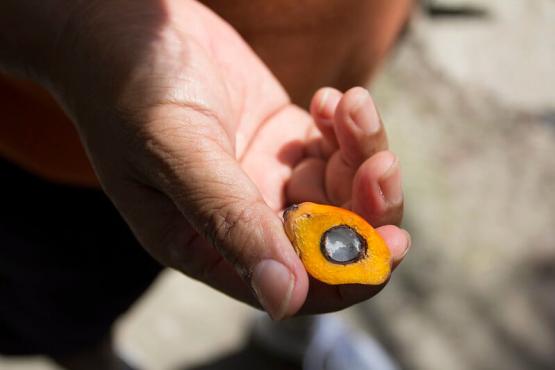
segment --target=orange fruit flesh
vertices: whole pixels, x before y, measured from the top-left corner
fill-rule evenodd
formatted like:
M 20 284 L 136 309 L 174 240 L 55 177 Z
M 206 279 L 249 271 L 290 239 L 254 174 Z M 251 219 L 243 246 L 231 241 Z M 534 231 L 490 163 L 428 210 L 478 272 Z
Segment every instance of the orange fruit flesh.
M 309 274 L 316 279 L 330 285 L 351 284 L 379 285 L 383 283 L 389 278 L 391 271 L 391 257 L 389 249 L 377 231 L 361 217 L 351 211 L 336 207 L 306 202 L 290 207 L 284 214 L 284 224 L 285 230 L 295 249 Z

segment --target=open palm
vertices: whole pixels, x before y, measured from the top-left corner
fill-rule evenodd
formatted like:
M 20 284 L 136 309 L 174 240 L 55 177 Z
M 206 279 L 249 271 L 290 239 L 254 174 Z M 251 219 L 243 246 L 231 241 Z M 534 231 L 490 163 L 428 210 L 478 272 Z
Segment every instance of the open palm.
M 371 100 L 365 90 L 357 87 L 344 94 L 330 88 L 320 90 L 314 97 L 310 114 L 292 104 L 280 84 L 232 28 L 207 9 L 193 1 L 165 1 L 163 9 L 145 9 L 154 5 L 148 1 L 134 2 L 132 7 L 124 0 L 110 3 L 110 13 L 95 8 L 90 19 L 108 18 L 102 25 L 108 25 L 88 41 L 71 39 L 80 46 L 75 52 L 82 60 L 72 73 L 60 73 L 61 99 L 76 119 L 79 130 L 102 184 L 145 248 L 159 260 L 234 297 L 255 305 L 260 303 L 275 319 L 301 312 L 313 313 L 341 309 L 375 294 L 382 287 L 346 286 L 328 286 L 314 281 L 310 283 L 307 274 L 284 233 L 279 213 L 291 203 L 305 201 L 336 204 L 353 209 L 378 228 L 391 250 L 396 265 L 408 247 L 408 234 L 392 224 L 399 224 L 402 214 L 402 197 L 399 167 L 395 156 L 388 151 L 384 130 Z M 83 59 L 91 52 L 106 56 L 102 67 Z M 158 12 L 161 21 L 148 28 L 142 18 Z M 97 68 L 93 79 L 83 69 Z M 126 22 L 109 22 L 119 14 Z M 109 90 L 102 81 L 110 78 Z M 120 13 L 113 10 L 120 2 Z M 110 49 L 103 45 L 108 38 Z

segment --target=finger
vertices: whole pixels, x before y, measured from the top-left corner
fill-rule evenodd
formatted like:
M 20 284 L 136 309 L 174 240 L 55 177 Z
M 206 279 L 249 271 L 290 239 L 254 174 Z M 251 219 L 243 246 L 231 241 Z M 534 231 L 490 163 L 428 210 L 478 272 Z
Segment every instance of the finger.
M 310 157 L 322 159 L 327 160 L 337 149 L 336 144 L 330 144 L 329 141 L 324 138 L 321 132 L 316 126 L 311 126 L 308 130 L 306 137 L 305 149 L 304 151 L 306 157 Z
M 387 148 L 387 141 L 384 129 L 379 116 L 372 99 L 367 90 L 360 87 L 355 87 L 345 93 L 338 104 L 335 113 L 335 132 L 343 158 L 345 162 L 355 168 L 376 152 Z
M 403 195 L 400 168 L 398 158 L 392 153 L 388 151 L 383 151 L 375 154 L 364 162 L 358 169 L 353 181 L 351 209 L 355 212 L 359 214 L 371 224 L 377 226 L 392 224 L 398 224 L 401 222 L 403 213 Z
M 186 247 L 182 249 L 184 255 L 179 259 L 180 263 L 175 268 L 193 278 L 203 282 L 233 298 L 241 301 L 256 307 L 263 308 L 245 280 L 239 274 L 233 264 L 223 257 L 208 240 L 197 234 L 197 237 L 192 240 Z
M 305 304 L 301 311 L 304 314 L 320 313 L 336 311 L 371 298 L 382 290 L 387 282 L 377 286 L 372 286 L 355 284 L 341 285 L 328 285 L 314 279 L 310 279 L 310 292 Z M 376 229 L 383 239 L 390 250 L 392 257 L 392 266 L 395 268 L 402 260 L 410 248 L 410 236 L 406 231 L 395 226 L 388 225 Z
M 151 255 L 163 265 L 173 268 L 207 284 L 235 298 L 252 305 L 257 306 L 257 302 L 249 287 L 229 262 L 205 239 L 192 228 L 182 214 L 170 199 L 158 191 L 133 181 L 125 184 L 126 185 L 114 200 L 116 205 L 140 242 Z
M 353 167 L 346 163 L 341 152 L 337 150 L 330 158 L 326 167 L 325 180 L 325 188 L 327 197 L 333 205 L 340 205 L 351 199 L 353 189 L 352 184 L 353 178 L 357 170 Z
M 306 301 L 299 314 L 316 314 L 333 312 L 338 311 L 371 298 L 380 292 L 385 286 L 387 282 L 377 286 L 372 286 L 355 284 L 341 285 L 329 285 L 310 277 L 310 290 Z
M 326 190 L 328 197 L 333 204 L 340 205 L 350 200 L 353 193 L 353 179 L 358 167 L 378 150 L 387 147 L 386 135 L 376 110 L 368 92 L 364 88 L 356 87 L 344 94 L 337 106 L 334 118 L 335 122 L 334 128 L 340 149 L 331 156 L 326 173 Z
M 266 205 L 257 189 L 235 160 L 233 150 L 225 140 L 225 133 L 221 131 L 219 124 L 214 122 L 214 118 L 195 111 L 187 111 L 186 121 L 170 122 L 159 120 L 164 126 L 151 131 L 152 137 L 149 142 L 149 154 L 153 159 L 150 167 L 155 167 L 153 180 L 171 199 L 192 226 L 212 243 L 250 285 L 263 306 L 273 318 L 278 319 L 294 314 L 303 303 L 307 293 L 307 276 L 284 231 L 281 221 L 275 212 Z
M 325 162 L 323 160 L 315 158 L 308 158 L 299 164 L 293 171 L 286 188 L 286 196 L 289 203 L 298 203 L 303 202 L 328 203 L 328 201 L 324 189 L 324 177 L 326 166 Z
M 338 146 L 334 128 L 334 117 L 337 106 L 343 94 L 339 91 L 333 88 L 325 87 L 318 90 L 313 97 L 310 106 L 310 112 L 319 130 L 322 134 L 325 140 L 326 144 L 330 150 L 335 150 Z
M 382 237 L 386 243 L 390 251 L 392 260 L 392 266 L 394 270 L 402 261 L 409 251 L 411 246 L 411 237 L 409 233 L 405 230 L 393 225 L 387 225 L 376 228 L 377 231 Z
M 302 313 L 323 313 L 344 308 L 373 297 L 382 290 L 386 283 L 376 286 L 371 286 L 352 284 L 337 286 L 331 286 L 310 278 L 310 291 Z M 237 292 L 234 297 L 253 305 L 252 296 L 242 296 L 245 292 L 244 281 L 240 279 L 230 264 L 225 260 L 218 261 L 216 255 L 214 260 L 204 266 L 202 281 L 210 281 L 211 285 L 223 291 L 232 292 Z M 375 229 L 383 238 L 391 253 L 391 261 L 393 270 L 401 263 L 411 248 L 411 238 L 409 233 L 405 230 L 393 225 L 387 225 Z M 210 254 L 210 246 L 206 244 L 199 238 L 197 247 L 191 248 L 201 253 Z

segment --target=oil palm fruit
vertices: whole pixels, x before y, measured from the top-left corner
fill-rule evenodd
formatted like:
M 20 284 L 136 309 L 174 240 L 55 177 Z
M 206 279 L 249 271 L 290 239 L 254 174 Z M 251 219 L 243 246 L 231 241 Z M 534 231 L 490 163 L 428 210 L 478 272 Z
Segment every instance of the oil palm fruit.
M 384 241 L 374 228 L 366 222 L 363 218 L 348 210 L 336 207 L 307 202 L 289 207 L 284 214 L 284 224 L 285 230 L 295 249 L 309 274 L 316 279 L 331 285 L 348 284 L 355 284 L 378 285 L 383 283 L 389 278 L 391 271 L 391 256 L 388 248 Z

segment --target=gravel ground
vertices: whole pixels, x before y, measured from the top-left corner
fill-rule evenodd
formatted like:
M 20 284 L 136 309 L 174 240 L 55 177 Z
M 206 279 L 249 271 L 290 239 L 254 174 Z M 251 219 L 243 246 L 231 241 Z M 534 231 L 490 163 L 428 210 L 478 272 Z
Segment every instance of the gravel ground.
M 465 1 L 433 1 L 434 6 L 449 10 L 466 5 L 484 10 L 479 17 L 448 16 L 449 12 L 416 15 L 405 38 L 384 68 L 383 72 L 372 88 L 388 130 L 393 148 L 401 157 L 407 198 L 406 226 L 413 234 L 413 249 L 384 292 L 371 301 L 346 311 L 342 315 L 379 338 L 405 369 L 553 369 L 555 361 L 555 236 L 551 231 L 555 214 L 555 3 L 548 0 L 469 0 Z M 173 272 L 166 272 L 145 298 L 120 323 L 117 333 L 118 346 L 123 355 L 147 369 L 187 368 L 242 347 L 253 310 Z M 55 369 L 46 360 L 0 360 L 0 370 L 44 370 Z

